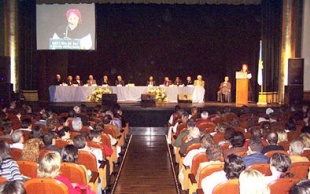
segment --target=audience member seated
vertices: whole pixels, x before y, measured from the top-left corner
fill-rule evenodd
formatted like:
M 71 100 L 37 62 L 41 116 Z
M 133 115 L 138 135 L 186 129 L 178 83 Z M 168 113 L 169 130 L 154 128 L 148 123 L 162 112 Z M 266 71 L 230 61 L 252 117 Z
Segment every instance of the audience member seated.
M 120 132 L 118 128 L 118 126 L 113 123 L 112 118 L 110 115 L 105 115 L 102 120 L 104 125 L 104 128 L 112 128 L 115 134 L 116 135 L 112 137 L 114 138 L 117 138 L 120 134 Z
M 292 115 L 292 118 L 291 116 L 285 124 L 285 130 L 290 131 L 296 131 L 296 124 L 297 120 L 295 120 L 295 119 Z
M 221 144 L 229 143 L 230 145 L 230 141 L 233 137 L 235 133 L 235 132 L 234 128 L 230 127 L 226 127 L 228 128 L 225 128 L 224 135 L 224 140 L 221 141 L 217 144 L 219 145 L 223 145 Z
M 184 155 L 186 154 L 186 151 L 189 146 L 195 143 L 200 143 L 200 130 L 196 127 L 192 128 L 191 128 L 188 135 L 186 136 L 185 141 L 181 144 L 180 149 L 180 153 Z
M 101 133 L 98 131 L 93 130 L 89 132 L 88 136 L 89 140 L 93 142 L 100 143 L 102 146 L 104 150 L 104 154 L 107 158 L 107 156 L 111 156 L 113 153 L 113 149 L 107 145 L 103 143 L 102 144 Z
M 96 157 L 97 163 L 97 167 L 99 168 L 101 160 L 102 161 L 103 161 L 102 152 L 100 149 L 94 148 L 87 146 L 87 143 L 85 137 L 81 135 L 78 135 L 73 138 L 73 145 L 75 145 L 79 150 L 83 150 L 87 151 L 91 153 Z
M 49 132 L 45 134 L 42 139 L 43 139 L 43 142 L 45 146 L 42 148 L 40 149 L 46 150 L 50 150 L 55 151 L 59 153 L 61 153 L 61 149 L 59 149 L 59 148 L 55 146 L 56 140 L 55 133 L 53 132 Z
M 253 164 L 262 163 L 267 163 L 269 162 L 269 158 L 262 154 L 261 151 L 263 149 L 263 145 L 260 138 L 256 137 L 250 139 L 247 153 L 248 155 L 243 158 L 244 163 L 246 167 L 247 167 Z
M 169 127 L 175 125 L 176 121 L 180 118 L 178 112 L 181 108 L 179 105 L 177 105 L 174 107 L 174 111 L 169 118 L 168 125 Z
M 183 82 L 181 81 L 180 77 L 176 77 L 175 81 L 174 81 L 173 85 L 180 86 L 184 86 Z
M 275 122 L 278 120 L 273 119 L 274 110 L 271 108 L 267 108 L 266 111 L 266 113 L 264 117 L 259 117 L 258 122 L 259 123 L 264 122 L 268 122 L 273 123 L 271 122 Z
M 270 159 L 270 170 L 272 174 L 271 176 L 266 176 L 266 183 L 268 184 L 280 178 L 291 177 L 295 176 L 287 171 L 289 170 L 289 169 L 291 165 L 291 161 L 289 157 L 283 154 L 279 153 L 275 153 Z
M 61 154 L 62 162 L 66 162 L 73 163 L 77 164 L 78 158 L 78 148 L 76 146 L 72 145 L 67 145 L 62 149 Z M 91 171 L 87 169 L 84 165 L 80 165 L 85 171 L 87 176 L 86 178 L 87 182 L 88 182 L 91 176 Z
M 26 194 L 26 191 L 23 185 L 23 182 L 21 181 L 8 181 L 4 183 L 0 186 L 0 193 L 3 194 Z
M 30 140 L 32 138 L 41 138 L 42 136 L 42 128 L 39 126 L 35 126 L 30 133 L 29 136 Z
M 47 118 L 46 125 L 47 129 L 50 131 L 56 131 L 57 129 L 58 120 L 55 118 L 49 118 L 48 120 Z
M 294 140 L 290 142 L 289 152 L 290 158 L 292 163 L 299 162 L 305 162 L 309 161 L 307 157 L 301 156 L 301 153 L 302 155 L 304 149 L 304 145 L 302 141 L 297 139 Z
M 244 147 L 245 139 L 245 138 L 242 132 L 237 131 L 234 135 L 230 140 L 230 141 L 232 147 L 223 151 L 223 154 L 224 158 L 227 158 L 227 156 L 233 153 L 238 154 L 240 152 L 245 152 L 248 150 Z
M 310 134 L 304 133 L 302 133 L 299 138 L 303 143 L 305 147 L 304 148 L 305 150 L 309 150 L 310 148 Z
M 264 175 L 262 175 L 259 171 L 252 169 L 246 169 L 241 173 L 239 178 L 240 194 L 270 194 L 270 191 L 266 182 Z
M 212 192 L 216 185 L 217 185 L 226 181 L 230 179 L 238 179 L 240 174 L 245 168 L 242 158 L 240 156 L 233 154 L 230 155 L 229 154 L 225 160 L 224 166 L 224 170 L 223 171 L 215 172 L 209 176 L 205 177 L 202 181 L 201 184 L 204 194 L 212 194 Z
M 209 113 L 206 111 L 204 111 L 200 114 L 201 118 L 197 119 L 196 121 L 196 125 L 197 127 L 200 123 L 205 122 L 211 122 L 211 120 L 209 118 Z
M 206 150 L 206 154 L 209 161 L 200 163 L 198 168 L 197 173 L 195 177 L 196 181 L 199 182 L 199 176 L 202 169 L 210 165 L 215 164 L 220 164 L 223 162 L 221 161 L 223 154 L 222 156 L 222 152 L 221 148 L 217 145 L 213 145 L 209 147 Z
M 189 117 L 190 119 L 194 119 L 195 120 L 201 118 L 198 108 L 196 106 L 192 106 L 194 107 L 191 107 L 191 113 Z
M 310 192 L 310 180 L 302 180 L 296 184 L 290 189 L 289 194 L 309 194 Z
M 229 82 L 229 78 L 230 77 L 226 76 L 225 75 L 224 82 L 221 83 L 219 87 L 219 91 L 217 93 L 217 101 L 222 102 L 223 102 L 223 96 L 224 94 L 224 99 L 226 102 L 230 102 L 231 94 L 231 83 Z
M 173 144 L 174 147 L 181 147 L 183 138 L 189 134 L 190 130 L 194 127 L 195 127 L 196 123 L 194 120 L 190 119 L 187 122 L 187 130 L 185 130 L 181 132 L 180 133 L 175 140 Z
M 10 181 L 17 180 L 23 180 L 23 179 L 19 170 L 19 168 L 16 162 L 11 157 L 10 152 L 10 148 L 8 144 L 5 141 L 1 140 L 0 141 L 0 176 Z
M 0 136 L 0 138 L 5 138 L 12 139 L 12 135 L 13 131 L 11 124 L 8 120 L 8 122 L 2 121 L 3 135 Z
M 11 148 L 23 149 L 24 145 L 23 142 L 24 144 L 24 139 L 23 134 L 21 130 L 15 130 L 12 134 L 12 138 L 13 144 L 10 145 L 10 149 Z
M 82 128 L 83 124 L 82 126 L 82 122 L 80 117 L 74 117 L 72 120 L 72 130 L 75 131 L 80 132 Z
M 262 151 L 260 152 L 263 154 L 267 153 L 268 151 L 279 150 L 283 150 L 285 149 L 281 146 L 278 146 L 277 144 L 278 140 L 278 136 L 276 132 L 272 132 L 268 134 L 267 137 L 267 141 L 269 145 L 264 147 Z
M 214 145 L 214 142 L 211 135 L 207 134 L 205 134 L 200 138 L 201 146 L 199 149 L 194 149 L 188 152 L 186 156 L 184 157 L 183 161 L 183 165 L 179 173 L 178 178 L 183 190 L 184 177 L 184 173 L 185 167 L 183 166 L 189 167 L 190 170 L 192 166 L 192 161 L 195 155 L 204 152 L 206 152 L 206 148 L 207 149 L 212 145 Z
M 46 126 L 46 121 L 49 117 L 49 116 L 48 112 L 43 112 L 40 117 L 40 120 L 35 122 L 34 124 L 36 125 L 37 124 Z
M 23 118 L 21 122 L 21 128 L 18 130 L 25 131 L 30 131 L 28 132 L 32 131 L 32 123 L 31 119 L 27 118 Z
M 56 133 L 59 135 L 57 136 L 61 139 L 59 140 L 65 141 L 71 144 L 72 144 L 72 140 L 70 138 L 70 128 L 68 127 L 64 127 Z
M 38 162 L 40 150 L 40 146 L 42 142 L 41 139 L 36 138 L 32 138 L 25 142 L 24 147 L 21 153 L 21 160 L 36 162 Z
M 71 183 L 68 178 L 61 175 L 60 176 L 61 157 L 59 153 L 57 152 L 48 152 L 50 153 L 46 153 L 40 162 L 38 167 L 37 170 L 37 174 L 38 178 L 50 178 L 55 179 L 65 184 L 68 188 L 70 194 L 80 194 L 81 192 L 82 191 L 78 188 L 75 188 Z
M 279 129 L 281 130 L 277 130 L 276 132 L 278 135 L 278 143 L 281 142 L 283 142 L 288 141 L 287 132 L 283 129 Z
M 189 118 L 189 114 L 187 112 L 183 111 L 182 110 L 182 115 L 180 120 L 176 122 L 174 126 L 172 126 L 168 129 L 167 140 L 168 144 L 171 144 L 172 142 L 172 134 L 175 134 L 177 132 L 178 126 L 182 124 L 186 126 L 187 124 L 187 122 Z M 181 110 L 180 111 L 181 113 Z

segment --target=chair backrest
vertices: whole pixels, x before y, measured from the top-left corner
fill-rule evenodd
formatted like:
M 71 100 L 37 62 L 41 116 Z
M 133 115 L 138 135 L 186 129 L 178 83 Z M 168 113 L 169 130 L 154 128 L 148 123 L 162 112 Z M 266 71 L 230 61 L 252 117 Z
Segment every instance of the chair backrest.
M 233 194 L 239 194 L 239 180 L 237 179 L 231 179 L 223 183 L 218 184 L 218 185 L 214 187 L 216 188 L 214 188 L 212 193 L 215 194 L 228 194 L 226 193 Z
M 69 193 L 68 188 L 65 184 L 57 180 L 50 178 L 34 178 L 25 182 L 24 185 L 26 192 L 30 194 L 34 193 L 39 194 L 67 194 Z
M 268 185 L 270 190 L 270 193 L 273 194 L 288 194 L 291 187 L 301 180 L 297 178 L 280 178 L 272 182 Z
M 83 165 L 89 170 L 93 171 L 98 172 L 98 170 L 96 158 L 93 154 L 87 151 L 83 150 L 79 150 L 78 153 L 78 164 L 82 164 Z
M 279 142 L 278 145 L 283 147 L 285 151 L 288 151 L 290 146 L 290 142 L 288 141 L 281 141 L 283 142 Z
M 106 157 L 105 154 L 104 148 L 102 144 L 97 142 L 89 141 L 87 141 L 87 145 L 91 147 L 100 149 L 102 152 L 102 157 L 105 158 Z
M 297 178 L 303 179 L 307 179 L 308 178 L 308 174 L 310 165 L 310 162 L 295 162 L 293 163 L 292 163 L 290 168 L 289 171 Z
M 223 151 L 230 148 L 229 147 L 231 144 L 228 142 L 224 143 L 223 142 L 220 146 L 222 150 Z
M 186 154 L 190 151 L 194 149 L 199 149 L 201 147 L 201 143 L 194 143 L 190 145 L 189 145 L 186 150 Z
M 194 156 L 192 160 L 192 164 L 191 173 L 195 175 L 196 176 L 198 168 L 199 168 L 199 165 L 200 163 L 209 161 L 208 156 L 207 158 L 206 152 L 201 152 L 203 153 L 199 153 Z
M 254 169 L 260 172 L 264 175 L 266 176 L 270 176 L 271 174 L 270 168 L 270 164 L 266 163 L 256 163 L 258 164 L 253 164 L 247 167 L 247 169 Z
M 45 154 L 49 152 L 54 152 L 51 150 L 45 149 L 41 149 L 39 153 L 39 161 L 41 161 L 41 160 L 44 156 Z
M 186 123 L 182 123 L 178 125 L 176 131 L 176 136 L 178 136 L 181 132 L 182 130 L 187 128 L 187 124 Z
M 37 163 L 32 161 L 28 161 L 18 160 L 17 163 L 19 167 L 19 169 L 22 175 L 26 176 L 30 178 L 36 178 L 37 176 L 37 169 L 38 165 Z
M 69 144 L 68 142 L 63 140 L 57 139 L 55 142 L 55 146 L 61 149 L 65 147 L 65 146 Z
M 11 138 L 7 138 L 1 137 L 0 140 L 2 140 L 8 143 L 8 144 L 12 144 L 13 142 Z
M 213 122 L 207 121 L 203 121 L 199 123 L 198 122 L 197 127 L 201 130 L 199 131 L 203 131 L 207 128 L 215 128 L 216 126 Z
M 215 144 L 218 144 L 220 141 L 225 140 L 224 135 L 224 133 L 223 133 L 217 132 L 219 133 L 214 134 L 213 139 Z
M 104 133 L 110 134 L 112 137 L 117 138 L 117 135 L 114 129 L 110 126 L 104 126 Z
M 220 164 L 212 164 L 207 166 L 200 171 L 198 186 L 198 188 L 201 188 L 201 183 L 202 179 L 210 175 L 215 172 L 220 171 L 224 169 L 224 163 Z
M 86 172 L 83 168 L 83 167 L 79 165 L 74 163 L 62 162 L 61 165 L 61 169 L 60 167 L 61 174 L 69 179 L 71 183 L 77 183 L 85 185 L 87 184 L 86 173 Z
M 111 148 L 112 148 L 111 141 L 111 140 L 108 134 L 104 133 L 101 133 L 101 142 Z
M 73 139 L 75 136 L 80 135 L 81 135 L 81 133 L 76 131 L 70 131 L 70 139 Z
M 17 148 L 13 148 L 9 149 L 11 150 L 11 155 L 12 159 L 16 161 L 20 159 L 21 158 L 21 154 L 22 150 Z
M 9 181 L 7 179 L 1 176 L 0 177 L 0 184 L 5 183 L 3 182 Z
M 266 156 L 270 158 L 274 155 L 272 154 L 278 153 L 285 154 L 283 155 L 288 155 L 288 153 L 286 151 L 282 150 L 274 150 L 270 151 L 264 154 Z
M 300 155 L 307 157 L 309 160 L 310 162 L 310 150 L 304 150 L 302 154 Z

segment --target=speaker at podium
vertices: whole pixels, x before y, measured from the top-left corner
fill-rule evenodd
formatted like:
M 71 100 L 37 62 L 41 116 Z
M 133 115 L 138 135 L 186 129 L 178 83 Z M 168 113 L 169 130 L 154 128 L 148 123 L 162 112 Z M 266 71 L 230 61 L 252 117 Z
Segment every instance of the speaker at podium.
M 236 72 L 236 104 L 239 105 L 237 104 L 241 105 L 248 104 L 248 96 L 249 80 L 246 72 L 238 72 L 240 71 Z

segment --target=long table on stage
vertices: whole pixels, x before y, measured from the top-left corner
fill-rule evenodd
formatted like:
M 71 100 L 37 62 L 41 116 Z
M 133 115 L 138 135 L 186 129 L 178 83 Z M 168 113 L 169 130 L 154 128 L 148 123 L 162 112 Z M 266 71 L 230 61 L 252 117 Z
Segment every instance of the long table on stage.
M 94 89 L 102 86 L 50 86 L 49 88 L 50 102 L 86 102 L 88 98 L 91 94 Z M 141 94 L 145 94 L 148 93 L 148 88 L 150 87 L 144 86 L 124 86 L 126 87 L 109 86 L 109 89 L 113 92 L 111 93 L 117 94 L 118 101 L 141 101 Z M 205 90 L 203 87 L 179 87 L 173 86 L 175 87 L 162 87 L 166 92 L 168 98 L 168 102 L 177 102 L 178 94 L 193 94 L 193 102 L 199 103 L 203 102 Z

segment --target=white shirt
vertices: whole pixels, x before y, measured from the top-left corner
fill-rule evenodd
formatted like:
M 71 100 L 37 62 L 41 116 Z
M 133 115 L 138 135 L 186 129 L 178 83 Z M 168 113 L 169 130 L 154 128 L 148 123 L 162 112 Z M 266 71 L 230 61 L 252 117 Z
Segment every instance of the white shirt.
M 226 174 L 223 170 L 221 171 L 212 173 L 210 176 L 208 176 L 203 179 L 202 178 L 201 186 L 203 190 L 204 194 L 212 194 L 213 190 L 217 185 L 226 181 L 227 181 Z
M 19 143 L 14 143 L 10 145 L 10 149 L 11 148 L 23 149 L 24 145 L 25 144 L 21 143 L 17 142 Z
M 198 149 L 194 149 L 189 152 L 188 153 L 185 157 L 183 161 L 183 163 L 185 166 L 189 166 L 191 170 L 192 165 L 192 161 L 195 155 L 200 154 L 198 153 L 206 152 L 206 148 L 200 148 Z

